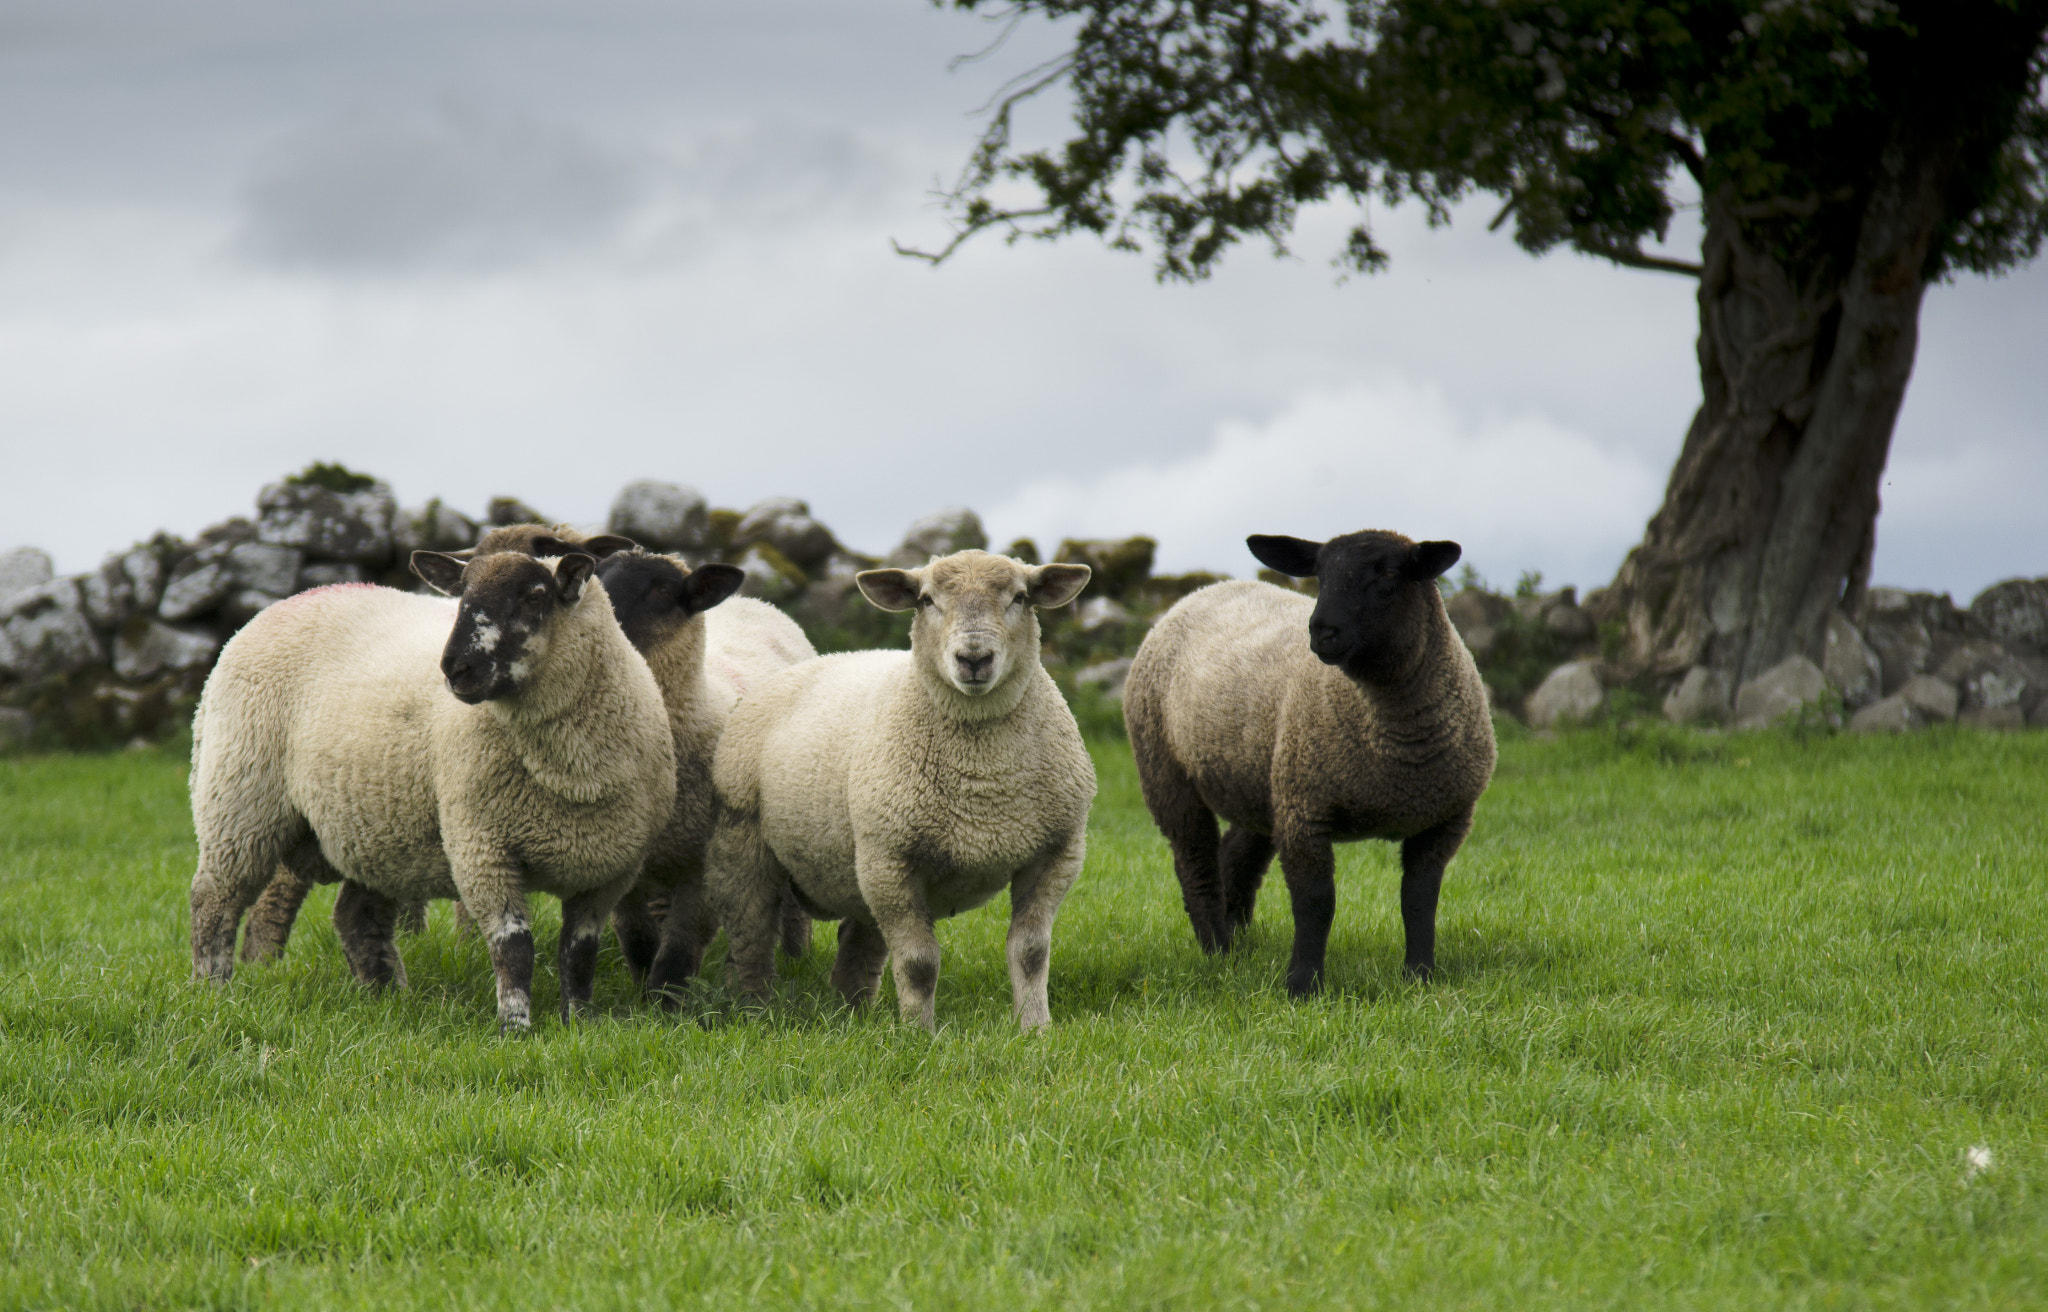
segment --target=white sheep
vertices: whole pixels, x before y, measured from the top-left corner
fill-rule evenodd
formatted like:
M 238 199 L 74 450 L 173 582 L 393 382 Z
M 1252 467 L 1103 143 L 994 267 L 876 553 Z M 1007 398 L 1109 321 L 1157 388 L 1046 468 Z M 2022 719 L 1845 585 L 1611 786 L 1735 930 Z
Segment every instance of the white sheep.
M 1037 608 L 1065 605 L 1086 585 L 1087 566 L 1060 564 L 1036 566 L 970 549 L 917 568 L 872 570 L 857 576 L 864 595 L 885 610 L 916 609 L 910 652 L 872 651 L 819 657 L 764 679 L 733 712 L 715 758 L 714 777 L 722 806 L 707 873 L 714 906 L 730 938 L 730 967 L 738 985 L 760 996 L 768 992 L 779 903 L 790 892 L 816 916 L 841 920 L 833 981 L 851 1006 L 873 997 L 883 962 L 891 958 L 903 1018 L 933 1028 L 940 953 L 932 922 L 982 904 L 1007 887 L 1012 899 L 1007 951 L 1016 1017 L 1026 1031 L 1048 1025 L 1047 974 L 1052 920 L 1084 861 L 1086 820 L 1095 790 L 1094 769 L 1068 707 L 1040 662 Z
M 559 960 L 564 1015 L 588 1005 L 603 919 L 638 874 L 674 803 L 674 749 L 659 691 L 644 661 L 621 632 L 588 553 L 545 560 L 504 552 L 465 561 L 418 551 L 413 567 L 436 588 L 461 594 L 459 607 L 366 584 L 305 592 L 267 608 L 228 643 L 207 683 L 197 712 L 191 790 L 200 856 L 191 891 L 194 972 L 199 979 L 229 979 L 238 922 L 282 861 L 304 880 L 344 880 L 335 913 L 351 968 L 365 983 L 404 985 L 393 934 L 400 902 L 460 896 L 486 936 L 496 973 L 499 1019 L 507 1029 L 529 1027 L 533 948 L 526 894 L 543 891 L 563 900 Z
M 1286 986 L 1296 997 L 1319 989 L 1335 899 L 1332 842 L 1372 838 L 1401 841 L 1406 970 L 1424 979 L 1434 970 L 1435 911 L 1443 871 L 1470 829 L 1476 804 L 1491 778 L 1496 752 L 1486 692 L 1469 652 L 1448 620 L 1435 580 L 1459 558 L 1459 546 L 1369 530 L 1318 543 L 1258 535 L 1247 540 L 1256 557 L 1279 572 L 1319 579 L 1317 599 L 1260 581 L 1220 582 L 1187 595 L 1153 626 L 1134 659 L 1125 688 L 1125 718 L 1147 806 L 1169 842 L 1189 919 L 1204 950 L 1222 952 L 1251 917 L 1267 865 L 1278 850 L 1292 903 L 1295 936 Z M 1232 826 L 1219 845 L 1217 816 Z
M 750 688 L 772 673 L 817 655 L 799 626 L 780 610 L 762 601 L 731 596 L 745 579 L 740 568 L 708 563 L 693 570 L 678 558 L 635 550 L 606 555 L 597 569 L 624 633 L 646 659 L 663 694 L 676 751 L 677 789 L 673 815 L 650 855 L 642 879 L 614 908 L 613 924 L 630 969 L 650 993 L 660 994 L 696 974 L 716 928 L 704 893 L 704 855 L 718 812 L 712 785 L 712 756 L 734 708 Z M 808 945 L 809 917 L 792 903 L 783 916 L 785 949 L 799 956 Z

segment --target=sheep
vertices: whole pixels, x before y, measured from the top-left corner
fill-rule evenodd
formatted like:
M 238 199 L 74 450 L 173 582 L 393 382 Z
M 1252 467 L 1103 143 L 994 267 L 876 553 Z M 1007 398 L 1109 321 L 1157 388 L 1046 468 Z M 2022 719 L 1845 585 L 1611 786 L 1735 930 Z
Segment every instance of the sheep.
M 1471 828 L 1476 803 L 1490 780 L 1497 754 L 1486 693 L 1473 660 L 1448 620 L 1435 580 L 1462 554 L 1456 542 L 1415 542 L 1394 532 L 1362 531 L 1319 543 L 1279 535 L 1249 537 L 1252 554 L 1276 572 L 1320 581 L 1317 598 L 1256 580 L 1217 583 L 1191 593 L 1162 616 L 1139 647 L 1125 687 L 1125 718 L 1146 804 L 1171 848 L 1186 911 L 1203 950 L 1222 953 L 1251 917 L 1267 866 L 1277 849 L 1292 903 L 1295 932 L 1286 986 L 1296 998 L 1319 991 L 1335 899 L 1332 842 L 1375 838 L 1401 841 L 1406 973 L 1425 980 L 1435 971 L 1435 916 L 1442 874 Z M 1231 825 L 1219 845 L 1216 817 Z
M 533 944 L 525 897 L 536 890 L 562 899 L 559 969 L 565 1019 L 590 1004 L 599 933 L 610 908 L 634 881 L 674 805 L 674 746 L 654 676 L 618 627 L 590 554 L 575 551 L 549 560 L 498 552 L 465 562 L 439 553 L 415 552 L 412 567 L 435 588 L 461 596 L 452 622 L 444 602 L 367 585 L 340 585 L 299 594 L 266 609 L 228 643 L 208 680 L 195 719 L 191 796 L 200 857 L 191 888 L 193 969 L 197 979 L 228 981 L 238 922 L 281 862 L 315 883 L 345 879 L 334 913 L 352 971 L 367 984 L 403 986 L 406 978 L 393 938 L 399 901 L 460 896 L 483 929 L 494 965 L 501 1028 L 529 1029 Z
M 745 577 L 736 566 L 712 563 L 691 570 L 678 558 L 635 550 L 606 555 L 597 569 L 623 631 L 648 662 L 664 697 L 676 751 L 677 785 L 674 811 L 648 862 L 644 876 L 614 909 L 612 922 L 631 972 L 656 997 L 696 974 L 716 927 L 704 898 L 703 861 L 718 812 L 711 779 L 713 753 L 732 710 L 749 688 L 771 673 L 817 654 L 797 624 L 768 602 L 732 596 Z M 799 957 L 808 948 L 810 921 L 792 901 L 782 915 L 784 949 Z
M 769 993 L 778 899 L 791 892 L 815 917 L 841 920 L 833 981 L 850 1006 L 860 1007 L 875 995 L 883 962 L 891 958 L 902 1018 L 932 1030 L 940 955 L 932 922 L 983 904 L 1006 886 L 1012 898 L 1007 953 L 1016 1019 L 1026 1032 L 1048 1026 L 1047 978 L 1052 920 L 1085 859 L 1085 823 L 1095 791 L 1095 772 L 1072 715 L 1040 661 L 1038 608 L 1066 605 L 1088 581 L 1086 565 L 1033 565 L 971 549 L 934 560 L 922 568 L 865 570 L 855 580 L 865 596 L 882 610 L 915 610 L 911 650 L 844 653 L 803 662 L 762 680 L 734 711 L 713 762 L 720 810 L 706 881 L 730 943 L 729 967 L 736 985 L 761 997 Z

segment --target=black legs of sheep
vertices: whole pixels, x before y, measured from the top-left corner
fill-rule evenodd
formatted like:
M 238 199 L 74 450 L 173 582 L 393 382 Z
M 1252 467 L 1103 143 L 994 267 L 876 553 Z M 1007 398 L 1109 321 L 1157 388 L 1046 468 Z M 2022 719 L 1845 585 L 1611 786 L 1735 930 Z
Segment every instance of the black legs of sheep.
M 1218 857 L 1223 890 L 1223 923 L 1226 942 L 1252 920 L 1258 894 L 1275 849 L 1271 838 L 1240 826 L 1233 826 L 1224 834 L 1219 847 Z

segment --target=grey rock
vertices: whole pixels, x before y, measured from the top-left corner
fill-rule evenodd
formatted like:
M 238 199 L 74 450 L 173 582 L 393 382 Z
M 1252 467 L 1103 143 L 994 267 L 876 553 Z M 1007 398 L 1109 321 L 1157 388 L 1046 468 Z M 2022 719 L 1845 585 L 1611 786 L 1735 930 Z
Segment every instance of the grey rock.
M 2018 704 L 2007 704 L 1995 707 L 1970 707 L 1959 713 L 1957 722 L 1975 728 L 2006 731 L 2025 728 L 2027 722 L 2026 715 Z
M 117 553 L 106 558 L 97 570 L 79 578 L 81 601 L 89 621 L 102 630 L 112 629 L 136 609 L 133 585 L 124 569 L 122 556 Z
M 777 603 L 791 596 L 798 590 L 799 584 L 786 576 L 756 547 L 748 550 L 735 562 L 745 575 L 739 594 Z
M 295 591 L 303 591 L 313 588 L 349 583 L 361 583 L 367 581 L 366 572 L 362 566 L 354 563 L 324 562 L 301 566 L 295 582 Z
M 968 549 L 988 549 L 988 538 L 976 512 L 964 507 L 950 507 L 921 518 L 910 525 L 902 541 L 888 556 L 887 564 L 900 568 L 917 568 L 927 563 L 930 558 Z
M 1872 703 L 1882 695 L 1884 681 L 1882 659 L 1865 640 L 1847 615 L 1837 611 L 1830 616 L 1825 635 L 1825 646 L 1822 668 L 1827 681 L 1839 691 L 1845 704 L 1851 707 L 1859 707 Z
M 403 564 L 415 550 L 447 552 L 465 550 L 476 545 L 481 536 L 481 528 L 467 516 L 445 505 L 437 498 L 420 507 L 398 510 L 392 520 L 393 548 L 398 563 Z
M 258 536 L 262 542 L 277 546 L 296 548 L 313 557 L 381 566 L 390 562 L 393 550 L 393 522 L 398 508 L 388 485 L 380 482 L 360 492 L 340 493 L 309 484 L 277 483 L 264 488 L 258 498 Z
M 2030 727 L 2041 728 L 2048 728 L 2048 696 L 2038 701 L 2028 715 L 2027 722 Z
M 852 583 L 859 573 L 877 566 L 874 560 L 838 549 L 810 573 L 819 580 L 840 583 Z
M 265 608 L 282 599 L 278 595 L 255 589 L 237 588 L 219 606 L 220 621 L 230 631 L 238 629 Z
M 22 546 L 0 555 L 0 609 L 5 609 L 13 598 L 54 580 L 54 563 L 46 551 L 30 546 Z
M 1126 682 L 1133 662 L 1131 657 L 1122 657 L 1087 666 L 1076 672 L 1072 679 L 1077 686 L 1100 685 L 1110 700 L 1122 701 Z
M 1697 665 L 1690 668 L 1679 684 L 1669 692 L 1662 703 L 1662 713 L 1667 719 L 1677 723 L 1725 723 L 1731 716 L 1730 682 L 1726 673 L 1703 665 Z
M 34 728 L 34 717 L 26 710 L 9 707 L 0 707 L 0 750 L 18 749 L 27 745 Z
M 2048 655 L 2048 578 L 2006 580 L 1987 589 L 1971 602 L 1968 613 L 1985 634 L 2011 650 L 2033 655 Z
M 137 545 L 121 557 L 121 567 L 131 589 L 133 609 L 145 612 L 153 610 L 158 606 L 169 573 L 168 558 L 177 548 L 174 540 L 160 538 L 159 542 Z
M 486 518 L 489 524 L 495 526 L 508 526 L 531 523 L 552 523 L 550 519 L 519 498 L 509 496 L 493 497 L 487 505 Z
M 1091 632 L 1110 626 L 1127 624 L 1133 619 L 1130 611 L 1112 599 L 1105 597 L 1093 597 L 1081 602 L 1076 611 L 1076 621 L 1082 631 Z
M 27 681 L 68 673 L 105 661 L 105 651 L 84 610 L 77 579 L 65 576 L 15 595 L 0 614 L 0 629 L 4 629 L 5 639 L 0 655 L 11 675 Z
M 614 499 L 606 524 L 607 531 L 629 537 L 644 547 L 663 552 L 700 549 L 706 545 L 709 534 L 709 506 L 703 495 L 691 487 L 648 479 L 628 483 Z
M 208 629 L 196 626 L 173 626 L 138 615 L 124 625 L 112 644 L 112 665 L 117 677 L 134 682 L 147 680 L 167 671 L 185 671 L 203 668 L 211 662 L 221 646 L 221 639 Z
M 233 544 L 215 543 L 203 547 L 174 566 L 157 608 L 158 617 L 170 622 L 183 622 L 214 610 L 234 590 L 236 582 L 226 560 Z
M 1864 604 L 1863 635 L 1880 659 L 1883 671 L 1882 690 L 1887 694 L 1897 691 L 1912 676 L 1926 671 L 1965 635 L 1968 621 L 1945 594 L 1919 593 L 1881 586 L 1870 590 Z
M 1959 710 L 1959 692 L 1955 685 L 1932 675 L 1917 675 L 1907 681 L 1894 696 L 1901 699 L 1926 720 L 1941 722 L 1954 721 Z
M 1735 702 L 1736 726 L 1745 729 L 1762 728 L 1801 708 L 1818 702 L 1827 685 L 1825 676 L 1820 667 L 1806 657 L 1796 655 L 1787 658 L 1757 677 L 1744 683 L 1737 691 Z
M 1605 692 L 1597 673 L 1597 663 L 1592 661 L 1573 661 L 1560 666 L 1552 671 L 1526 701 L 1525 710 L 1529 723 L 1536 728 L 1548 728 L 1566 723 L 1590 720 L 1599 713 L 1605 702 Z
M 1944 658 L 1934 672 L 1939 677 L 1957 686 L 1965 709 L 1991 709 L 2020 704 L 2029 690 L 2031 681 L 2029 669 L 1997 643 L 1980 639 L 1961 643 Z
M 1452 595 L 1445 602 L 1448 616 L 1471 652 L 1476 656 L 1484 656 L 1496 642 L 1499 622 L 1510 608 L 1506 600 L 1477 588 L 1466 588 Z
M 1902 694 L 1893 694 L 1863 707 L 1852 715 L 1847 726 L 1849 732 L 1857 734 L 1902 733 L 1918 728 L 1924 721 Z
M 1596 627 L 1590 614 L 1574 603 L 1567 601 L 1551 607 L 1544 613 L 1543 622 L 1546 628 L 1560 639 L 1575 643 L 1588 641 L 1595 635 Z
M 766 543 L 799 568 L 807 570 L 825 561 L 838 546 L 830 530 L 812 516 L 806 503 L 795 498 L 769 498 L 749 509 L 734 529 L 734 543 L 742 547 L 756 543 Z
M 288 595 L 295 590 L 297 578 L 303 561 L 303 553 L 296 548 L 274 545 L 258 541 L 238 544 L 231 548 L 227 557 L 228 572 L 239 588 L 255 590 L 275 596 Z

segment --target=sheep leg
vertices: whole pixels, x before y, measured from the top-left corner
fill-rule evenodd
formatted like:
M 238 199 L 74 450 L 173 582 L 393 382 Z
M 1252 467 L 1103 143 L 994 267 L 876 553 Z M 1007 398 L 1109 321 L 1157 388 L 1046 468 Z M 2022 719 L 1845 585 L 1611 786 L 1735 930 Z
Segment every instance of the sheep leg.
M 1286 983 L 1289 994 L 1299 999 L 1321 990 L 1326 947 L 1335 908 L 1334 857 L 1328 838 L 1317 835 L 1283 837 L 1278 844 L 1282 867 L 1289 892 L 1294 924 L 1294 939 Z
M 808 912 L 792 894 L 782 900 L 780 924 L 780 946 L 783 953 L 793 959 L 800 959 L 808 955 L 812 940 L 812 920 Z
M 302 818 L 282 815 L 276 825 L 230 834 L 216 834 L 203 816 L 200 825 L 199 860 L 190 891 L 192 952 L 195 979 L 225 982 L 232 977 L 235 939 L 243 914 L 260 897 L 294 840 L 305 832 Z
M 888 956 L 888 948 L 879 928 L 870 922 L 850 917 L 839 922 L 837 950 L 831 980 L 849 1007 L 855 1010 L 863 1008 L 877 994 L 882 968 Z
M 458 937 L 469 938 L 478 936 L 480 931 L 475 920 L 464 903 L 458 899 L 455 903 L 454 914 L 454 922 Z
M 722 816 L 707 855 L 707 890 L 716 921 L 724 926 L 729 940 L 728 972 L 735 986 L 765 1001 L 770 996 L 780 901 L 786 894 L 788 877 L 762 838 L 758 817 L 727 812 Z
M 523 879 L 514 863 L 480 854 L 455 862 L 454 879 L 461 899 L 488 945 L 495 976 L 497 1009 L 501 1032 L 529 1030 L 531 1026 L 531 989 L 535 958 L 535 949 Z M 565 903 L 565 929 L 568 923 Z
M 593 997 L 595 968 L 603 926 L 622 890 L 615 884 L 562 899 L 562 921 L 558 945 L 558 969 L 562 1016 L 565 1022 L 590 1011 Z
M 406 972 L 394 941 L 403 907 L 400 902 L 354 881 L 344 879 L 336 899 L 333 920 L 345 958 L 357 980 L 375 989 L 391 987 L 402 989 L 407 986 Z
M 1021 1030 L 1028 1032 L 1044 1029 L 1050 1025 L 1048 986 L 1051 926 L 1066 893 L 1082 870 L 1085 854 L 1085 836 L 1077 833 L 1063 849 L 1019 873 L 1011 887 L 1011 922 L 1007 938 L 1006 951 L 1013 991 L 1013 1008 Z
M 424 932 L 427 925 L 427 903 L 423 900 L 401 902 L 397 920 L 398 930 L 409 935 L 416 935 Z
M 1427 981 L 1435 971 L 1435 924 L 1440 887 L 1445 868 L 1468 834 L 1473 816 L 1469 813 L 1404 840 L 1402 847 L 1403 872 L 1400 895 L 1405 934 L 1404 972 L 1415 979 Z
M 257 963 L 272 960 L 283 953 L 298 914 L 314 883 L 286 867 L 282 867 L 272 878 L 250 910 L 245 924 L 240 957 L 246 963 Z
M 660 998 L 664 1009 L 672 1010 L 678 1005 L 673 994 L 699 973 L 704 953 L 716 931 L 717 922 L 710 912 L 701 872 L 691 872 L 671 887 L 668 909 L 659 926 L 659 946 L 646 979 L 645 991 Z
M 908 865 L 899 858 L 869 849 L 856 851 L 856 874 L 860 891 L 875 919 L 890 955 L 901 1019 L 935 1031 L 935 995 L 942 954 L 932 929 L 932 919 L 918 883 Z
M 1182 891 L 1184 907 L 1201 948 L 1212 955 L 1229 949 L 1230 936 L 1225 914 L 1219 868 L 1219 843 L 1216 816 L 1199 801 L 1190 782 L 1184 790 L 1174 789 L 1155 799 L 1153 788 L 1146 788 L 1148 804 L 1171 849 L 1176 876 Z
M 1222 838 L 1219 850 L 1219 863 L 1224 894 L 1224 920 L 1226 935 L 1234 940 L 1236 932 L 1252 921 L 1258 894 L 1274 851 L 1273 839 L 1239 825 L 1232 825 Z
M 636 984 L 644 984 L 660 943 L 660 927 L 649 909 L 649 894 L 647 886 L 643 883 L 628 891 L 613 909 L 611 922 L 632 978 Z

